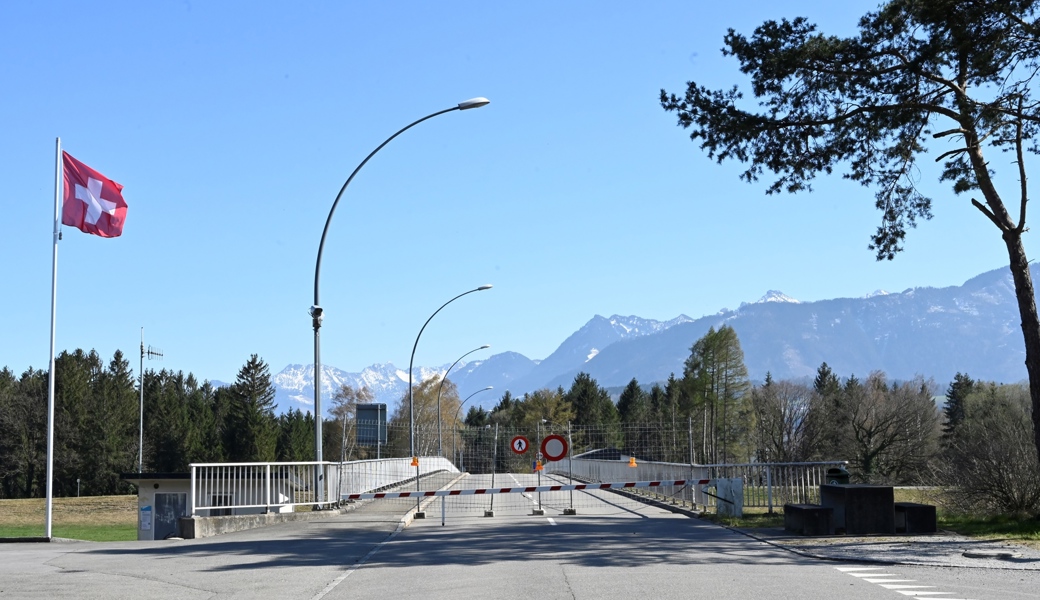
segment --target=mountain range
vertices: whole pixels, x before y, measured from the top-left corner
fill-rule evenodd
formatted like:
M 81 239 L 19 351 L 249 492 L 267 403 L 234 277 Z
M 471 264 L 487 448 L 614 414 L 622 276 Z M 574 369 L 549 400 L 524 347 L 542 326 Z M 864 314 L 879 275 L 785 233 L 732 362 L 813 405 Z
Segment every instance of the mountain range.
M 490 384 L 495 391 L 474 398 L 471 404 L 487 408 L 495 405 L 506 389 L 516 396 L 542 388 L 569 387 L 577 373 L 587 372 L 603 387 L 623 387 L 634 377 L 643 385 L 664 381 L 673 373 L 680 377 L 692 345 L 710 329 L 729 324 L 738 334 L 751 380 L 763 380 L 768 372 L 776 379 L 810 378 L 824 361 L 841 377 L 864 376 L 878 369 L 894 379 L 907 379 L 920 375 L 945 385 L 959 371 L 975 378 L 1000 382 L 1017 382 L 1026 378 L 1022 335 L 1010 270 L 1005 268 L 983 273 L 960 286 L 911 288 L 899 293 L 875 292 L 865 297 L 800 302 L 777 291 L 769 291 L 760 300 L 696 319 L 682 315 L 667 321 L 615 315 L 608 318 L 596 315 L 543 360 L 534 360 L 515 352 L 503 352 L 478 361 L 460 362 L 448 377 L 457 384 L 462 399 Z M 390 413 L 407 390 L 407 371 L 388 363 L 374 365 L 354 374 L 323 364 L 323 409 L 328 409 L 333 392 L 344 384 L 372 389 L 377 402 L 387 403 Z M 295 408 L 313 410 L 313 364 L 292 364 L 273 376 L 279 412 Z M 444 372 L 450 365 L 415 368 L 415 382 Z M 1040 267 L 1031 267 L 1034 281 L 1040 273 Z

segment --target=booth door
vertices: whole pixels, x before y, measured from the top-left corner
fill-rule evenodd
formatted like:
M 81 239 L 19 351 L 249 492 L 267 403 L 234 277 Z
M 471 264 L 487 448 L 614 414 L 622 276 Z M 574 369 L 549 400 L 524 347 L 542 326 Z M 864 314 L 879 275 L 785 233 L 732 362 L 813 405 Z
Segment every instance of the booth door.
M 155 493 L 155 509 L 153 529 L 154 533 L 154 539 L 159 540 L 180 535 L 179 524 L 179 519 L 187 515 L 187 493 Z

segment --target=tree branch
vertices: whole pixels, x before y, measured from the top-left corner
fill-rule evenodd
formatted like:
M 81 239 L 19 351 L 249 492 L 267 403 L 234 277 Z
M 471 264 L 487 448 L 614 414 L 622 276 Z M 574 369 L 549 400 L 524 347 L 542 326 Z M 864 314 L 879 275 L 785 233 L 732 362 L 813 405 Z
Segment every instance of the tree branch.
M 949 135 L 960 134 L 964 135 L 968 133 L 968 131 L 962 128 L 956 128 L 947 130 L 933 134 L 932 136 L 935 140 Z
M 955 149 L 944 153 L 939 156 L 935 159 L 935 162 L 939 162 L 945 158 L 953 155 L 962 153 L 967 151 L 967 148 L 958 148 L 960 149 Z
M 972 197 L 971 203 L 978 209 L 1002 231 L 1005 231 L 1005 227 L 987 207 L 976 199 Z

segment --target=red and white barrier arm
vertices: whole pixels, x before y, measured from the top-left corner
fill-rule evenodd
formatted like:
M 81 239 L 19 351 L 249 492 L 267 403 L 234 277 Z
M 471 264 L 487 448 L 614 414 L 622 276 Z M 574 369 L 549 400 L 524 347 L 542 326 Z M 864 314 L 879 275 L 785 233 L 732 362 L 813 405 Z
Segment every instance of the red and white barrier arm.
M 501 494 L 547 492 L 579 490 L 597 490 L 627 488 L 641 488 L 665 486 L 701 485 L 709 483 L 708 479 L 700 480 L 679 480 L 624 482 L 593 484 L 582 484 L 550 485 L 502 488 L 482 488 L 427 491 L 366 493 L 343 495 L 341 500 L 389 499 L 402 498 L 455 496 L 493 494 Z

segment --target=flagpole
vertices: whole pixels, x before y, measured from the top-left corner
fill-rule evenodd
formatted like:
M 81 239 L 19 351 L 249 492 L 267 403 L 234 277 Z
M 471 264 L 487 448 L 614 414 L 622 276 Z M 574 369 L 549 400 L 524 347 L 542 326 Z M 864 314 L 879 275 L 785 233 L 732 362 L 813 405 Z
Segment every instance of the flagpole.
M 47 450 L 45 521 L 45 536 L 49 541 L 52 537 L 53 472 L 54 433 L 55 391 L 55 345 L 58 242 L 60 238 L 60 210 L 62 167 L 60 136 L 56 141 L 55 186 L 54 192 L 55 204 L 53 235 L 52 268 L 52 284 L 51 303 L 49 373 L 48 383 Z

